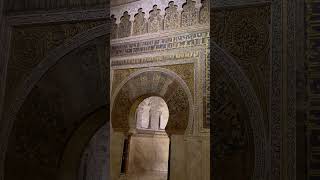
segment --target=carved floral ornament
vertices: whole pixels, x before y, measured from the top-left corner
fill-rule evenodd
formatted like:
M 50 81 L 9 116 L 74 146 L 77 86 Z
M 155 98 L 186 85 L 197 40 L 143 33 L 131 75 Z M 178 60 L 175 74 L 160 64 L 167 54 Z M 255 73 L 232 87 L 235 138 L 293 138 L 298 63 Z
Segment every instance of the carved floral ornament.
M 131 3 L 123 7 L 119 10 L 118 8 L 117 11 L 123 10 L 121 15 L 116 15 L 116 10 L 111 11 L 111 18 L 112 28 L 111 37 L 112 39 L 121 38 L 145 34 L 150 33 L 154 33 L 162 31 L 171 30 L 193 26 L 205 25 L 209 24 L 209 0 L 183 0 L 169 1 L 164 7 L 162 3 L 165 1 L 155 2 L 157 0 L 140 0 L 143 1 L 151 1 L 149 2 L 142 2 L 135 7 L 139 7 L 132 10 Z M 142 3 L 149 4 L 154 2 L 158 3 L 149 8 L 147 7 L 143 7 Z

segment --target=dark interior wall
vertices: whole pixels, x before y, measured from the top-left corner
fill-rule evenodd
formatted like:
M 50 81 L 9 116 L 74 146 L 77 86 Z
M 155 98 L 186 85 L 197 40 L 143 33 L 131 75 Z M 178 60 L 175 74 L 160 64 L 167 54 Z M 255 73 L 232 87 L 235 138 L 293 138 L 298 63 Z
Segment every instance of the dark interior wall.
M 11 14 L 9 13 L 21 12 L 40 11 L 38 10 L 44 11 L 48 10 L 71 9 L 83 9 L 98 8 L 102 8 L 106 7 L 108 0 L 5 0 L 6 13 Z
M 100 128 L 92 137 L 81 155 L 81 162 L 77 164 L 79 169 L 77 176 L 78 176 L 77 180 L 109 180 L 110 178 L 109 165 L 110 154 L 109 149 L 110 151 L 109 144 L 110 133 L 109 130 L 109 124 L 105 124 L 104 126 L 100 127 Z
M 211 91 L 210 99 L 211 123 L 211 134 L 212 142 L 211 147 L 212 157 L 211 170 L 213 179 L 217 180 L 238 179 L 246 180 L 259 178 L 255 176 L 259 168 L 256 160 L 260 158 L 257 154 L 264 158 L 267 156 L 256 152 L 264 152 L 265 150 L 256 149 L 258 136 L 257 131 L 261 132 L 265 137 L 269 129 L 269 123 L 270 73 L 270 48 L 271 44 L 270 40 L 271 28 L 270 20 L 271 12 L 271 8 L 269 4 L 260 4 L 258 5 L 252 5 L 224 8 L 212 8 L 210 13 L 211 21 L 210 29 L 211 53 L 210 71 Z M 234 61 L 237 66 L 237 71 L 241 71 L 245 76 L 240 83 L 234 75 L 236 71 L 218 58 L 223 59 L 223 54 L 216 55 L 216 45 L 220 47 L 229 56 L 234 59 L 228 61 Z M 254 108 L 259 109 L 261 121 L 259 126 L 255 126 L 250 119 L 254 121 L 258 122 L 259 118 L 252 116 L 253 107 L 248 107 L 253 101 L 247 96 L 242 95 L 244 91 L 256 98 Z M 254 90 L 250 93 L 248 89 L 244 89 L 244 82 L 247 77 L 249 87 Z M 267 146 L 266 140 L 261 142 L 263 146 Z M 267 171 L 267 169 L 263 169 L 260 171 Z
M 298 126 L 299 142 L 298 151 L 300 156 L 297 155 L 299 168 L 298 175 L 301 177 L 306 174 L 308 179 L 320 179 L 320 140 L 320 132 L 319 130 L 320 126 L 319 122 L 320 118 L 320 101 L 319 97 L 320 93 L 320 79 L 319 72 L 320 66 L 319 62 L 320 58 L 320 35 L 319 37 L 320 29 L 320 1 L 305 1 L 305 45 L 305 57 L 304 66 L 301 66 L 300 71 L 299 91 L 300 105 L 298 113 Z
M 217 64 L 215 62 L 212 70 L 212 82 L 215 90 L 212 97 L 212 116 L 214 117 L 212 134 L 214 139 L 212 152 L 214 158 L 211 171 L 213 171 L 213 178 L 216 180 L 231 180 L 235 179 L 240 180 L 247 180 L 251 179 L 254 167 L 254 146 L 252 128 L 250 124 L 250 118 L 248 114 L 248 110 L 245 108 L 244 99 L 239 94 L 239 90 L 232 80 L 228 77 L 228 73 Z
M 82 123 L 83 117 L 90 113 L 96 109 L 107 104 L 107 89 L 105 89 L 107 81 L 102 77 L 101 60 L 106 60 L 105 55 L 100 51 L 106 49 L 105 45 L 107 41 L 106 36 L 103 36 L 91 41 L 68 54 L 46 73 L 42 79 L 35 86 L 23 104 L 17 116 L 17 118 L 10 136 L 5 165 L 5 179 L 10 180 L 26 180 L 30 179 L 34 180 L 53 179 L 57 177 L 60 159 L 64 151 L 65 146 L 75 130 Z

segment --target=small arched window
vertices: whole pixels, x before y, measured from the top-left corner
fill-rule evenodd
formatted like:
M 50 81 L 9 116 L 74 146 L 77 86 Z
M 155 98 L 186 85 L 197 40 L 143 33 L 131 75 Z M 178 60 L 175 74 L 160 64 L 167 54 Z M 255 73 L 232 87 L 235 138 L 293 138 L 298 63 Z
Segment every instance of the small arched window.
M 169 111 L 166 103 L 162 98 L 154 96 L 147 98 L 140 103 L 137 109 L 136 114 L 137 126 L 135 127 L 139 130 L 160 131 L 164 131 L 168 121 L 169 115 Z

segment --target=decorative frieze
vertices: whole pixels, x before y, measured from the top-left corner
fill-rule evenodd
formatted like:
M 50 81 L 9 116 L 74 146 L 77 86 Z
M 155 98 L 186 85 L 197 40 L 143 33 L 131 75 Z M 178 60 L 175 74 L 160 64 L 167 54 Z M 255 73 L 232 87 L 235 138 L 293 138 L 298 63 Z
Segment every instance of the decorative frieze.
M 147 53 L 160 51 L 174 49 L 186 48 L 190 47 L 203 46 L 207 46 L 209 41 L 209 32 L 199 32 L 195 33 L 190 33 L 172 37 L 168 37 L 162 38 L 143 41 L 137 42 L 114 45 L 111 48 L 111 57 L 122 56 L 130 55 L 134 54 Z
M 153 63 L 163 61 L 174 61 L 183 59 L 184 60 L 191 58 L 195 58 L 199 57 L 200 53 L 199 51 L 190 51 L 188 52 L 183 52 L 171 54 L 167 54 L 158 56 L 145 57 L 141 58 L 132 58 L 117 60 L 112 61 L 111 64 L 112 66 L 129 65 L 139 64 L 148 63 Z
M 166 0 L 162 1 L 152 0 L 142 0 L 124 5 L 111 8 L 111 15 L 113 26 L 119 26 L 112 28 L 113 39 L 134 36 L 162 31 L 166 31 L 189 27 L 192 26 L 196 26 L 200 24 L 205 24 L 209 25 L 209 4 L 208 0 L 201 1 L 197 0 L 182 0 L 170 1 Z

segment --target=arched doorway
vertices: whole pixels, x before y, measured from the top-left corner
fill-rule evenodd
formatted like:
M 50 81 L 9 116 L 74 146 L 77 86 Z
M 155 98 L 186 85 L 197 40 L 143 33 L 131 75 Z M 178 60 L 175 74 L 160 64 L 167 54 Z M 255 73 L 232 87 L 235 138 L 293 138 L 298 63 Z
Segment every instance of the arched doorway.
M 126 177 L 126 173 L 130 173 L 130 167 L 132 151 L 132 142 L 139 141 L 141 146 L 141 142 L 136 137 L 142 138 L 141 136 L 144 132 L 143 138 L 149 140 L 148 144 L 156 144 L 157 140 L 151 139 L 155 137 L 163 138 L 157 142 L 167 144 L 165 149 L 168 149 L 167 153 L 164 153 L 168 160 L 162 160 L 166 167 L 162 169 L 165 175 L 161 177 L 168 178 L 168 172 L 170 172 L 170 178 L 174 179 L 171 175 L 172 173 L 177 174 L 179 170 L 184 168 L 185 162 L 177 159 L 178 156 L 175 156 L 179 149 L 184 149 L 185 146 L 184 141 L 185 134 L 191 132 L 193 123 L 193 103 L 192 96 L 188 87 L 182 79 L 172 71 L 162 68 L 145 68 L 133 73 L 120 83 L 112 92 L 111 111 L 111 149 L 110 153 L 111 163 L 111 176 L 113 180 L 117 180 Z M 165 103 L 170 113 L 168 120 L 164 120 L 162 124 L 159 120 L 154 122 L 146 121 L 136 122 L 138 115 L 145 116 L 137 112 L 140 104 L 145 104 L 145 100 L 151 97 L 158 97 Z M 150 148 L 155 153 L 159 151 Z M 157 115 L 155 119 L 159 118 L 159 111 Z M 140 170 L 145 168 L 140 166 Z M 170 141 L 170 150 L 168 147 Z M 171 163 L 164 163 L 165 161 Z M 160 177 L 158 175 L 153 177 Z M 172 157 L 175 157 L 173 161 Z
M 122 170 L 126 167 L 126 175 L 128 179 L 153 180 L 167 180 L 168 178 L 169 150 L 170 140 L 165 130 L 168 120 L 169 115 L 169 111 L 166 102 L 160 97 L 155 96 L 151 96 L 143 100 L 138 106 L 135 114 L 136 119 L 134 128 L 129 131 L 133 133 L 130 134 L 127 149 L 123 150 L 128 152 L 123 154 L 128 156 L 122 160 L 126 161 L 128 163 L 122 162 Z M 123 166 L 127 163 L 127 167 Z

